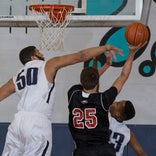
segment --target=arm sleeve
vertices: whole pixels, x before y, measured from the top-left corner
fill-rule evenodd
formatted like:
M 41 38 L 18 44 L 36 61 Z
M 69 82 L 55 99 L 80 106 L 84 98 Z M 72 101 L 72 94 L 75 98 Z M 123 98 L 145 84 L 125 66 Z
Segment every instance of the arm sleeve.
M 117 88 L 115 87 L 111 87 L 111 88 L 102 93 L 103 106 L 107 111 L 109 108 L 109 106 L 113 103 L 116 98 L 117 94 Z

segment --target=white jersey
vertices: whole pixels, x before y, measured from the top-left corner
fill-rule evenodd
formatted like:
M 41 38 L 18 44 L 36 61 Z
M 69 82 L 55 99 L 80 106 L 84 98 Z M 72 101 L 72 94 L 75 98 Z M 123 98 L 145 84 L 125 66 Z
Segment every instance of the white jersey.
M 115 118 L 111 117 L 110 112 L 109 114 L 109 118 L 110 126 L 109 124 L 110 134 L 110 143 L 112 143 L 113 144 L 116 151 L 116 156 L 123 156 L 123 152 L 125 147 L 128 143 L 130 139 L 130 129 L 122 122 L 117 121 Z
M 17 94 L 20 96 L 20 100 L 18 104 L 18 111 L 35 112 L 41 113 L 48 117 L 48 119 L 50 119 L 51 121 L 52 115 L 53 106 L 54 98 L 54 83 L 49 83 L 46 77 L 45 72 L 45 61 L 38 60 L 34 60 L 25 64 L 25 65 L 13 78 Z

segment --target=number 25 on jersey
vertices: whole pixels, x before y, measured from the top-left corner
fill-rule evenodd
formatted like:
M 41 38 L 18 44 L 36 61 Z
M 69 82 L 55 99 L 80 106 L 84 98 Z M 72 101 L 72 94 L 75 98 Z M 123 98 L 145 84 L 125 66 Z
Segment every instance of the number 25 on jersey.
M 96 109 L 94 108 L 85 108 L 84 111 L 79 108 L 74 108 L 72 112 L 73 116 L 74 116 L 73 119 L 73 123 L 74 127 L 80 129 L 84 129 L 86 126 L 88 129 L 92 129 L 96 127 L 97 125 Z

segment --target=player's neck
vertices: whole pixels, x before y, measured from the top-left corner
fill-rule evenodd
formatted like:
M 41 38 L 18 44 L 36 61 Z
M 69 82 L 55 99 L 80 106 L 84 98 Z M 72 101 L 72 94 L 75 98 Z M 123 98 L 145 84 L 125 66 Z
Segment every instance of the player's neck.
M 94 88 L 89 90 L 83 89 L 84 92 L 87 93 L 91 94 L 96 93 L 97 93 L 97 88 L 96 87 Z

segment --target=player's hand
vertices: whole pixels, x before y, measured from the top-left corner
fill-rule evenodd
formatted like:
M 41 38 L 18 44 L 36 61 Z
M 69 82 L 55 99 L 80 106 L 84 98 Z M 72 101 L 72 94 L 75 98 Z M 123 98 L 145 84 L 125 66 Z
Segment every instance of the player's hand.
M 107 50 L 106 55 L 106 64 L 109 66 L 113 65 L 112 64 L 112 56 L 111 52 L 108 52 Z
M 141 43 L 136 46 L 135 46 L 128 44 L 129 51 L 137 51 L 144 46 L 146 46 L 144 45 L 148 42 L 146 42 L 143 44 Z
M 106 51 L 106 53 L 110 53 L 114 58 L 116 61 L 117 57 L 116 59 L 116 53 L 117 53 L 122 56 L 123 56 L 122 51 L 122 50 L 112 45 L 105 45 Z

